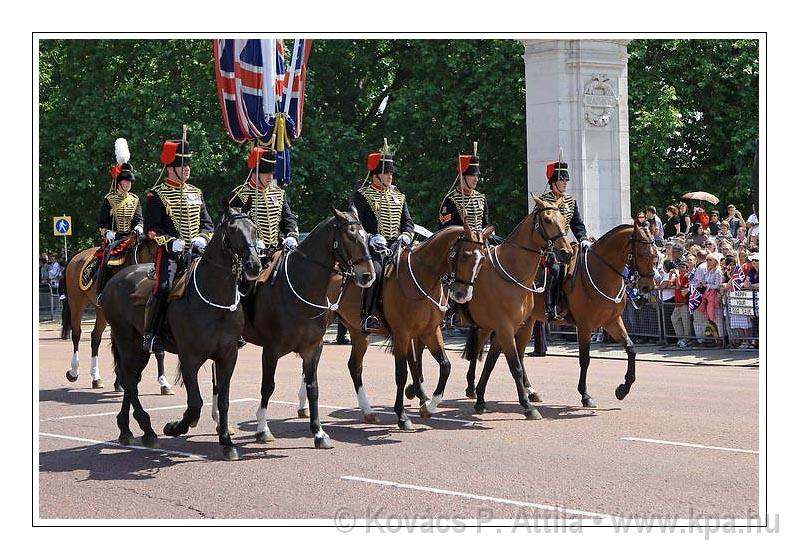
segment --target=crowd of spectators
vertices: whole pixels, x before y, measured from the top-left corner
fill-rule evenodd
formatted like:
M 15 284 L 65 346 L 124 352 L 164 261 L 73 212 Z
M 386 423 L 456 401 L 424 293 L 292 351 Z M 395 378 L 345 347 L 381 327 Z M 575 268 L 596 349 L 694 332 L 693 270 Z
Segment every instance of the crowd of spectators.
M 64 258 L 54 254 L 47 255 L 43 253 L 40 258 L 39 265 L 39 280 L 40 286 L 51 286 L 53 290 L 57 290 L 65 272 L 66 264 Z
M 729 347 L 756 348 L 758 332 L 754 332 L 752 319 L 746 315 L 733 314 L 727 317 L 727 328 L 725 313 L 727 296 L 734 291 L 759 289 L 759 221 L 755 211 L 746 219 L 732 203 L 728 205 L 722 218 L 717 210 L 708 211 L 700 204 L 693 205 L 691 215 L 686 202 L 666 207 L 666 220 L 662 222 L 652 205 L 634 215 L 634 222 L 649 229 L 655 240 L 659 255 L 654 259 L 655 279 L 658 289 L 651 297 L 664 303 L 677 338 L 677 346 L 683 348 L 693 345 L 725 344 L 727 338 Z M 735 332 L 727 333 L 728 327 Z

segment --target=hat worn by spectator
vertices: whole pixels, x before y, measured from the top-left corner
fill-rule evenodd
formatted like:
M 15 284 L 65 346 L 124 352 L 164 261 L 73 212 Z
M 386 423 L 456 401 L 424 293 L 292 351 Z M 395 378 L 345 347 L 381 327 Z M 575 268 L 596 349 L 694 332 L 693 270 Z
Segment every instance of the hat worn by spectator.
M 711 259 L 715 260 L 718 264 L 722 261 L 722 257 L 723 258 L 721 254 L 716 252 L 711 252 L 713 253 L 709 253 L 706 257 L 706 259 Z
M 752 254 L 747 258 L 751 261 L 759 261 L 760 259 L 759 253 L 757 252 Z

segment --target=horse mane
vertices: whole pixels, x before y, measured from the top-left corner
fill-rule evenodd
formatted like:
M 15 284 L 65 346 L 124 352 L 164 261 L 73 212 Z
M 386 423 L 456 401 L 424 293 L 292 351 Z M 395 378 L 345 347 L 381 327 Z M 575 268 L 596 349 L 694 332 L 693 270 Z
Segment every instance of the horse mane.
M 430 243 L 435 239 L 442 235 L 444 233 L 455 228 L 461 230 L 463 230 L 462 226 L 453 225 L 455 226 L 448 226 L 437 231 L 433 233 L 430 237 L 419 243 L 418 247 L 422 247 Z
M 620 231 L 627 228 L 631 228 L 636 227 L 632 224 L 621 224 L 616 226 L 607 232 L 595 242 L 600 242 L 606 240 L 611 237 L 615 235 Z

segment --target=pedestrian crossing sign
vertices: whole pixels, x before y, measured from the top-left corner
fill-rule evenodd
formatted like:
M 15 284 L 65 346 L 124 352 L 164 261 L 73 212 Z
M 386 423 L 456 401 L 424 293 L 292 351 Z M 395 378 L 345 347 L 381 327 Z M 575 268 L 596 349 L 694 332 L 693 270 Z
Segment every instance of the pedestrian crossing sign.
M 71 216 L 59 216 L 57 217 L 53 217 L 54 236 L 72 236 L 71 223 Z

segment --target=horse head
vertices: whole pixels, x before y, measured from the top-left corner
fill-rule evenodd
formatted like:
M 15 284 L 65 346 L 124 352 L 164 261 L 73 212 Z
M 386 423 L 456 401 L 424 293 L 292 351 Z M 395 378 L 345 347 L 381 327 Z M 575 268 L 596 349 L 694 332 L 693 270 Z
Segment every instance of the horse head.
M 655 244 L 653 237 L 647 228 L 638 227 L 634 225 L 634 230 L 631 240 L 632 248 L 629 257 L 632 262 L 631 271 L 636 277 L 636 285 L 640 292 L 645 294 L 655 289 L 654 270 L 654 259 L 657 255 Z
M 226 206 L 223 217 L 215 232 L 215 236 L 221 236 L 224 250 L 230 254 L 234 261 L 242 263 L 242 271 L 247 280 L 255 280 L 261 271 L 261 262 L 257 252 L 257 246 L 259 238 L 256 226 L 248 214 L 251 207 L 251 201 L 249 200 L 242 208 L 231 208 Z
M 482 231 L 474 230 L 465 224 L 463 230 L 452 246 L 448 254 L 451 269 L 449 275 L 451 279 L 449 288 L 450 292 L 449 298 L 460 304 L 468 302 L 472 299 L 475 280 L 480 270 L 485 253 L 487 242 L 495 230 L 495 226 L 489 226 Z
M 558 207 L 532 194 L 535 205 L 533 212 L 534 220 L 532 232 L 544 251 L 553 251 L 559 262 L 565 264 L 569 262 L 573 254 L 573 249 L 566 236 L 566 225 L 565 218 Z
M 376 279 L 375 269 L 372 262 L 367 244 L 368 236 L 356 214 L 349 211 L 340 211 L 334 208 L 334 220 L 335 234 L 333 251 L 336 259 L 344 274 L 352 276 L 356 285 L 361 288 L 369 288 Z

